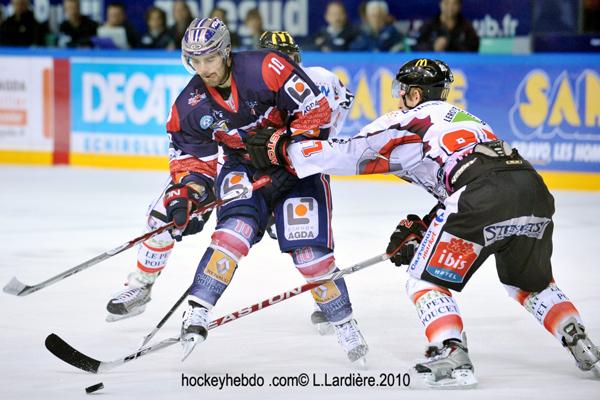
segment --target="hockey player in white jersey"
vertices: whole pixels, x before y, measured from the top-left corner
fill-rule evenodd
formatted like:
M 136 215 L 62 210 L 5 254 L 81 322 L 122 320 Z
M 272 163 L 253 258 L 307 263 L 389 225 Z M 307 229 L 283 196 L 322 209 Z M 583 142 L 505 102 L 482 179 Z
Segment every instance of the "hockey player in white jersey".
M 477 117 L 445 101 L 453 78 L 449 67 L 440 60 L 414 59 L 400 67 L 393 85 L 393 95 L 400 99 L 400 110 L 387 113 L 366 126 L 354 137 L 347 139 L 316 140 L 293 144 L 276 135 L 258 135 L 248 140 L 247 148 L 256 166 L 285 165 L 293 167 L 300 178 L 318 173 L 343 175 L 391 173 L 423 187 L 437 199 L 438 205 L 425 217 L 409 215 L 401 221 L 392 235 L 387 250 L 396 265 L 408 265 L 407 293 L 415 306 L 429 342 L 425 361 L 417 363 L 413 370 L 418 382 L 433 388 L 474 387 L 477 383 L 467 347 L 460 310 L 450 290 L 461 291 L 473 274 L 490 254 L 495 256 L 498 275 L 508 293 L 528 311 L 571 353 L 580 369 L 600 376 L 600 351 L 590 340 L 577 309 L 554 282 L 551 265 L 554 201 L 542 179 L 528 162 L 506 143 L 498 139 L 490 126 Z
M 137 315 L 144 312 L 146 305 L 151 299 L 151 291 L 154 283 L 162 270 L 166 265 L 176 243 L 171 233 L 165 232 L 145 242 L 138 248 L 137 263 L 136 268 L 128 276 L 126 287 L 116 292 L 112 297 L 107 305 L 108 315 L 106 320 L 110 322 Z M 354 96 L 332 72 L 320 67 L 302 67 L 326 97 L 332 111 L 330 131 L 330 136 L 336 136 L 342 128 L 344 122 L 354 100 Z M 280 51 L 289 56 L 296 62 L 300 63 L 300 49 L 289 32 L 279 31 L 267 31 L 261 36 L 259 46 L 261 48 Z M 148 208 L 147 225 L 148 230 L 155 229 L 167 222 L 166 212 L 163 202 L 164 190 Z M 320 334 L 332 334 L 335 329 L 315 303 L 315 310 L 311 316 L 311 321 Z M 207 213 L 202 219 L 193 218 L 183 232 L 175 232 L 174 236 L 179 240 L 184 236 L 196 234 L 201 231 L 211 213 Z M 269 234 L 274 236 L 274 230 L 269 229 Z M 170 179 L 166 184 L 165 189 L 170 185 Z

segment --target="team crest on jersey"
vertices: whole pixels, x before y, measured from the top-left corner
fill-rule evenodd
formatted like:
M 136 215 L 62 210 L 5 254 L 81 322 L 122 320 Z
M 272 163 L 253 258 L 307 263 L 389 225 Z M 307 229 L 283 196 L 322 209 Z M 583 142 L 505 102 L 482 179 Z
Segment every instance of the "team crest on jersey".
M 251 183 L 248 177 L 244 172 L 231 172 L 225 176 L 221 184 L 220 191 L 220 198 L 224 198 L 226 196 L 232 191 L 237 189 L 241 189 L 251 187 Z M 250 191 L 231 201 L 235 201 L 252 198 L 252 194 Z
M 199 93 L 198 89 L 196 89 L 194 93 L 190 93 L 190 97 L 188 100 L 188 104 L 193 107 L 197 105 L 198 103 L 206 98 L 206 94 L 204 93 Z
M 256 116 L 256 113 L 255 108 L 257 107 L 258 103 L 257 101 L 252 101 L 248 100 L 246 101 L 245 102 L 249 109 L 250 107 L 250 113 L 254 116 Z
M 211 116 L 209 115 L 205 115 L 201 117 L 200 122 L 200 127 L 203 129 L 207 129 L 213 124 L 214 120 L 215 119 Z
M 483 247 L 473 242 L 465 240 L 444 231 L 440 240 L 436 246 L 433 254 L 430 259 L 426 268 L 427 272 L 437 278 L 446 281 L 456 283 L 462 283 L 465 277 L 479 255 Z
M 284 88 L 285 90 L 290 96 L 298 105 L 302 105 L 306 99 L 312 95 L 312 91 L 307 83 L 303 80 L 297 75 L 295 75 L 285 83 Z
M 308 240 L 316 238 L 319 234 L 318 213 L 318 203 L 313 197 L 302 197 L 300 198 L 290 198 L 285 201 L 283 207 L 285 216 L 284 225 L 284 234 L 286 239 L 290 241 L 303 240 Z

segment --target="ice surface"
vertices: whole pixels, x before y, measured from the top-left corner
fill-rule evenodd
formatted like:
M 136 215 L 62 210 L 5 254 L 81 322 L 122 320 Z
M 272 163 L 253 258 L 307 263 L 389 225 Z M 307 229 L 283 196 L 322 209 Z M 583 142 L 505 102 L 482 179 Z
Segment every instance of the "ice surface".
M 53 331 L 86 354 L 104 360 L 112 360 L 133 350 L 188 286 L 210 236 L 211 228 L 177 245 L 170 262 L 156 284 L 147 311 L 140 316 L 112 324 L 105 323 L 105 305 L 111 293 L 118 289 L 135 263 L 134 248 L 41 291 L 20 298 L 0 293 L 0 399 L 56 398 L 73 399 L 85 397 L 84 387 L 103 381 L 105 388 L 95 394 L 117 399 L 293 398 L 424 399 L 442 397 L 446 399 L 587 399 L 598 398 L 600 383 L 577 369 L 568 352 L 505 292 L 496 275 L 492 260 L 487 262 L 457 299 L 463 313 L 471 355 L 480 384 L 478 390 L 453 392 L 416 391 L 400 387 L 268 387 L 273 376 L 315 375 L 321 384 L 328 377 L 355 374 L 380 378 L 380 374 L 403 374 L 421 354 L 426 340 L 413 307 L 404 292 L 405 272 L 385 262 L 348 276 L 347 281 L 357 320 L 371 348 L 366 370 L 351 366 L 332 336 L 319 337 L 309 322 L 313 299 L 307 293 L 211 331 L 208 339 L 182 364 L 180 346 L 174 346 L 98 376 L 79 371 L 55 358 L 43 347 L 44 338 Z M 0 286 L 16 276 L 26 284 L 37 283 L 141 234 L 146 206 L 159 193 L 167 175 L 161 173 L 68 168 L 0 167 Z M 407 212 L 424 213 L 433 205 L 433 198 L 419 188 L 391 182 L 333 181 L 334 227 L 338 265 L 344 267 L 382 252 L 397 221 Z M 600 266 L 596 253 L 600 236 L 600 193 L 554 192 L 557 207 L 553 264 L 556 282 L 580 310 L 593 340 L 600 343 Z M 235 278 L 213 312 L 217 317 L 304 283 L 288 256 L 280 254 L 276 242 L 267 237 L 253 248 L 236 273 Z M 239 388 L 181 387 L 182 376 L 258 375 L 265 379 L 265 387 Z M 175 314 L 157 337 L 177 336 L 182 309 Z

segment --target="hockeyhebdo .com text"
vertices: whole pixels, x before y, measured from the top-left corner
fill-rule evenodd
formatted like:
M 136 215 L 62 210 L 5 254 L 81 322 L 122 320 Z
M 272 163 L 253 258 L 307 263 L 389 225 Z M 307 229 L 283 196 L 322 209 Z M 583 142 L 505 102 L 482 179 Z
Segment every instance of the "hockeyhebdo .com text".
M 409 387 L 411 383 L 410 373 L 401 373 L 393 372 L 370 375 L 354 372 L 339 375 L 325 372 L 313 373 L 302 373 L 264 377 L 255 373 L 251 374 L 238 374 L 210 375 L 206 373 L 195 376 L 189 376 L 183 373 L 181 375 L 181 387 L 212 388 L 222 390 L 229 388 L 295 388 L 299 387 L 328 388 L 350 387 L 354 388 L 387 387 L 395 387 L 400 388 Z

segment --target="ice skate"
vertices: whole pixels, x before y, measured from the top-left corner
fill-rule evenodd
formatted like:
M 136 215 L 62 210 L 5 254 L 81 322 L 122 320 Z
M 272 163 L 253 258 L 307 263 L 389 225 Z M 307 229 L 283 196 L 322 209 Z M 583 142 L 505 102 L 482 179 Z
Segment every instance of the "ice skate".
M 183 361 L 189 356 L 197 344 L 203 342 L 206 338 L 208 334 L 208 327 L 209 323 L 208 310 L 204 307 L 190 301 L 188 308 L 184 313 L 182 318 L 181 341 L 183 348 Z
M 427 348 L 426 353 L 427 360 L 416 364 L 410 372 L 413 377 L 412 381 L 417 388 L 448 389 L 468 389 L 476 387 L 477 381 L 474 375 L 474 369 L 468 354 L 466 344 L 456 339 L 451 339 L 444 341 L 443 345 L 432 344 Z
M 146 305 L 151 299 L 150 295 L 152 286 L 158 275 L 157 273 L 151 274 L 140 271 L 136 271 L 128 275 L 128 282 L 125 284 L 126 288 L 114 294 L 106 306 L 108 313 L 105 321 L 112 322 L 138 315 L 144 312 Z
M 585 332 L 585 328 L 577 322 L 575 318 L 571 317 L 564 322 L 559 328 L 559 332 L 562 334 L 562 340 L 563 346 L 567 348 L 574 357 L 577 367 L 583 371 L 592 371 L 596 378 L 600 378 L 600 349 L 593 344 Z
M 331 324 L 319 307 L 315 303 L 315 309 L 311 315 L 311 322 L 314 326 L 319 334 L 323 336 L 328 335 L 332 335 L 335 330 L 333 324 Z
M 348 357 L 351 362 L 359 361 L 361 365 L 365 366 L 366 362 L 365 357 L 369 349 L 367 344 L 359 329 L 355 320 L 351 320 L 339 325 L 335 325 L 335 329 L 338 342 L 346 352 Z

